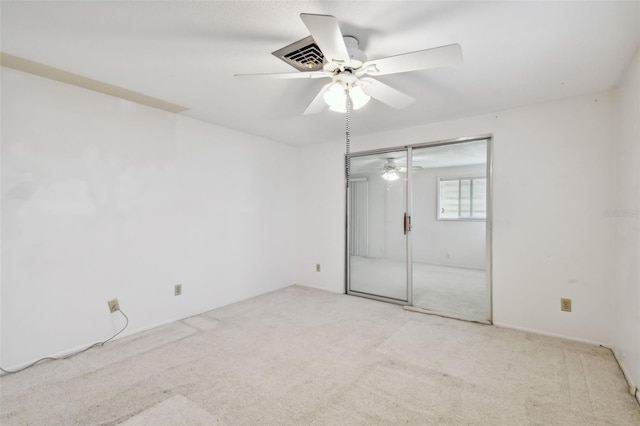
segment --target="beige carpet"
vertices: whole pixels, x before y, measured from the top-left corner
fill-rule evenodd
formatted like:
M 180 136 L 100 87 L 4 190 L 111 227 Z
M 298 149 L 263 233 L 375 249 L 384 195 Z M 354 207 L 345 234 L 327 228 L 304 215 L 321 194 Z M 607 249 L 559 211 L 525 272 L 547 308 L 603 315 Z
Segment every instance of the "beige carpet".
M 404 311 L 400 306 L 300 287 L 291 287 L 111 343 L 68 360 L 45 363 L 18 374 L 0 378 L 1 400 L 0 425 L 66 425 L 121 424 L 186 425 L 209 424 L 240 425 L 317 425 L 397 424 L 559 425 L 640 425 L 640 406 L 627 392 L 626 382 L 610 352 L 603 348 L 515 331 Z

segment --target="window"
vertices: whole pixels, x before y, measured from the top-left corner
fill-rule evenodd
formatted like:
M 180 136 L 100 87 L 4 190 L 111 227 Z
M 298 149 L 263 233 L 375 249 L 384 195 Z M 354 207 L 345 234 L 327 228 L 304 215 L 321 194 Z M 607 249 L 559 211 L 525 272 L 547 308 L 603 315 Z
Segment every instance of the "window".
M 486 220 L 486 177 L 479 177 L 477 178 L 441 178 L 438 182 L 438 209 L 437 216 L 438 220 Z

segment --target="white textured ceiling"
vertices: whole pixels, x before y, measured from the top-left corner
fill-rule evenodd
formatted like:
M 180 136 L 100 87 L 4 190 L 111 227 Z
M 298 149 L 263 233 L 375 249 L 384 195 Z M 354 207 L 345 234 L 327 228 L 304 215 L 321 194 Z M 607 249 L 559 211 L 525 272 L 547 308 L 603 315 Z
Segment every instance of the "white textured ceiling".
M 307 1 L 123 2 L 62 2 L 1 2 L 1 49 L 8 53 L 178 104 L 190 109 L 182 114 L 291 144 L 305 144 L 341 138 L 344 130 L 344 116 L 327 110 L 311 117 L 301 114 L 326 80 L 241 81 L 233 77 L 237 73 L 291 72 L 295 70 L 269 53 L 309 35 L 298 15 L 303 12 L 335 15 L 340 22 L 343 34 L 355 36 L 370 59 L 454 43 L 461 44 L 465 63 L 454 67 L 379 77 L 381 81 L 415 97 L 418 101 L 403 110 L 394 110 L 374 100 L 353 115 L 353 136 L 478 114 L 613 88 L 640 44 L 640 2 L 541 2 Z

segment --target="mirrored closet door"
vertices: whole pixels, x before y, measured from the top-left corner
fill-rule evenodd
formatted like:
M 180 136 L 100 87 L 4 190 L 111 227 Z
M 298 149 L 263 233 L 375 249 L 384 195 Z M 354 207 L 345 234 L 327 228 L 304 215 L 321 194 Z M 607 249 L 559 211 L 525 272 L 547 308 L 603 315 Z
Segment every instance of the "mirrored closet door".
M 407 150 L 352 157 L 350 182 L 348 194 L 348 203 L 350 207 L 348 238 L 349 242 L 349 292 L 396 302 L 408 302 L 407 241 L 404 229 L 407 203 L 407 185 L 401 171 L 407 168 Z
M 491 321 L 491 314 L 489 229 L 490 217 L 489 189 L 490 185 L 489 149 L 490 139 L 475 140 L 408 147 L 400 150 L 355 154 L 351 155 L 351 176 L 348 191 L 348 256 L 347 293 L 384 300 L 444 315 L 478 321 Z

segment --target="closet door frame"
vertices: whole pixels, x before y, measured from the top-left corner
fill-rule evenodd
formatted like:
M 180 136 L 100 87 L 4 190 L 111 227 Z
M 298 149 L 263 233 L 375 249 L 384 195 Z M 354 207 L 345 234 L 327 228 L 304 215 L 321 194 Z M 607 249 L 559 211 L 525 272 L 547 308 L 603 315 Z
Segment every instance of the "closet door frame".
M 486 247 L 486 286 L 489 317 L 486 322 L 492 323 L 493 318 L 493 293 L 492 289 L 493 277 L 493 253 L 492 249 L 493 229 L 493 134 L 484 134 L 474 136 L 428 142 L 388 148 L 355 152 L 345 156 L 345 165 L 351 158 L 379 154 L 402 151 L 407 151 L 407 170 L 412 171 L 412 149 L 432 147 L 484 140 L 487 142 L 487 160 L 486 165 L 487 187 Z M 350 202 L 351 196 L 346 174 L 347 170 L 345 166 L 345 202 L 346 200 L 345 224 L 345 282 L 344 293 L 348 294 L 402 305 L 411 306 L 413 301 L 411 242 L 411 229 L 407 233 L 406 237 L 407 291 L 407 301 L 400 301 L 350 290 L 350 277 L 351 273 L 350 260 Z M 406 212 L 410 219 L 412 211 L 412 178 L 411 173 L 407 173 L 406 192 Z

